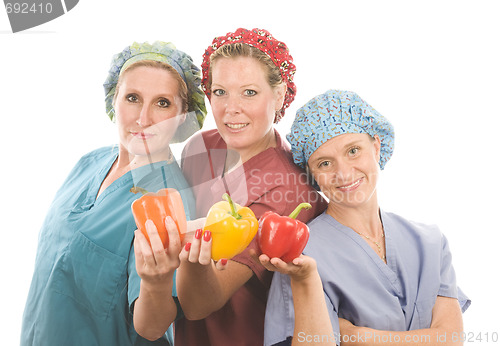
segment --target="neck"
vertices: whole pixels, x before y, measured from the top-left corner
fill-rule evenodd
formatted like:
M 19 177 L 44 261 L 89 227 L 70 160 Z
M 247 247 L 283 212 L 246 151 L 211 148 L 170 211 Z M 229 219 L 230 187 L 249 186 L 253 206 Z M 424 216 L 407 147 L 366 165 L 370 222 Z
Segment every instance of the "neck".
M 276 135 L 274 129 L 275 128 L 271 128 L 269 132 L 261 139 L 257 143 L 247 148 L 243 149 L 227 148 L 234 151 L 238 153 L 242 164 L 249 160 L 253 157 L 259 154 L 269 148 L 278 146 L 277 145 Z
M 382 224 L 379 212 L 379 208 L 375 194 L 369 202 L 361 206 L 352 207 L 340 205 L 340 204 L 330 202 L 327 209 L 327 213 L 333 217 L 342 224 L 358 232 L 373 238 L 380 236 L 382 231 Z
M 120 145 L 119 150 L 119 154 L 117 159 L 115 163 L 115 169 L 122 172 L 122 175 L 130 170 L 151 164 L 157 162 L 170 160 L 172 158 L 172 154 L 169 148 L 163 152 L 153 155 L 133 155 L 129 153 L 127 149 Z

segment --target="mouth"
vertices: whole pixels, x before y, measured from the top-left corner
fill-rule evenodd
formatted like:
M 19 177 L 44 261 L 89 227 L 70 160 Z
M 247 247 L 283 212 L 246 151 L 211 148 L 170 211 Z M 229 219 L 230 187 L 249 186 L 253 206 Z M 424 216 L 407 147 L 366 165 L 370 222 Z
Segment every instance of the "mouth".
M 342 191 L 351 191 L 357 188 L 361 183 L 363 179 L 364 178 L 359 178 L 361 179 L 358 179 L 352 183 L 347 185 L 339 186 L 336 188 Z
M 131 132 L 132 136 L 139 139 L 144 140 L 148 139 L 153 137 L 154 135 L 153 133 L 139 132 Z
M 229 127 L 230 129 L 237 130 L 241 129 L 249 125 L 248 123 L 225 123 L 225 126 Z

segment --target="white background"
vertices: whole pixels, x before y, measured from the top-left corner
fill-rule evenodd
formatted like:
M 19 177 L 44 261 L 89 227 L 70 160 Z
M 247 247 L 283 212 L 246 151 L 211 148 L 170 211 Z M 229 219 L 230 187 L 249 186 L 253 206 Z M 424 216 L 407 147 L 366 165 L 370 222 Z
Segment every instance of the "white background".
M 297 67 L 296 79 L 298 94 L 278 129 L 283 135 L 287 133 L 297 109 L 314 96 L 331 88 L 353 90 L 394 123 L 397 135 L 395 153 L 382 175 L 379 190 L 380 206 L 414 220 L 438 224 L 449 240 L 459 284 L 474 302 L 464 316 L 465 330 L 475 343 L 484 344 L 500 329 L 497 277 L 499 260 L 499 175 L 498 171 L 500 118 L 500 33 L 499 6 L 496 1 L 314 1 L 178 1 L 82 0 L 75 8 L 62 17 L 24 32 L 12 34 L 6 13 L 0 8 L 0 88 L 1 208 L 0 293 L 4 322 L 0 325 L 3 345 L 18 345 L 23 310 L 33 271 L 39 229 L 56 191 L 80 156 L 94 149 L 117 142 L 115 127 L 105 116 L 103 87 L 111 57 L 133 41 L 172 41 L 201 65 L 201 56 L 214 37 L 241 27 L 266 29 L 288 45 Z M 214 127 L 209 113 L 206 128 Z

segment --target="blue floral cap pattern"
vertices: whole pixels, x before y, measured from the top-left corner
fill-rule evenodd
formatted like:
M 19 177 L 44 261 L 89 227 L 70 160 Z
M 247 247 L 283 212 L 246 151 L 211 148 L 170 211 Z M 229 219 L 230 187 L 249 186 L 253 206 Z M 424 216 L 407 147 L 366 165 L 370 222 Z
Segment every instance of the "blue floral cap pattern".
M 349 91 L 335 90 L 329 90 L 324 93 L 313 98 L 297 111 L 295 119 L 290 132 L 286 137 L 290 143 L 294 161 L 298 166 L 305 168 L 310 157 L 319 147 L 330 139 L 343 134 L 352 133 L 366 133 L 372 136 L 378 135 L 381 141 L 381 148 L 379 165 L 382 170 L 392 155 L 394 146 L 394 129 L 391 123 L 355 93 Z
M 104 83 L 106 113 L 113 122 L 115 119 L 115 112 L 113 106 L 113 100 L 116 90 L 116 86 L 121 72 L 133 63 L 143 60 L 147 60 L 160 61 L 168 64 L 175 69 L 186 83 L 188 91 L 188 113 L 184 122 L 179 126 L 171 143 L 182 142 L 202 127 L 207 112 L 204 98 L 204 94 L 200 87 L 201 81 L 201 71 L 193 62 L 191 57 L 185 53 L 176 49 L 175 45 L 169 42 L 156 41 L 152 44 L 135 42 L 113 57 L 106 81 Z

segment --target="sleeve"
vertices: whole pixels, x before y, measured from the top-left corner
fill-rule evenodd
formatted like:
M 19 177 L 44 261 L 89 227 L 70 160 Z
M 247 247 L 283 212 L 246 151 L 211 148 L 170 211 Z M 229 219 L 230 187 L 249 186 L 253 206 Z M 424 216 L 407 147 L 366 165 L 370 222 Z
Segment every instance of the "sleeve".
M 259 247 L 255 236 L 254 238 L 248 246 L 243 252 L 238 255 L 234 256 L 231 260 L 247 266 L 252 270 L 259 280 L 265 287 L 269 287 L 273 273 L 265 269 L 261 264 L 254 261 L 250 254 L 250 250 L 253 249 L 257 252 L 259 252 Z
M 128 300 L 129 304 L 130 312 L 133 313 L 133 307 L 135 300 L 139 297 L 140 287 L 140 282 L 141 280 L 136 270 L 136 263 L 134 250 L 134 246 L 132 245 L 129 255 L 128 266 Z
M 452 257 L 446 237 L 442 234 L 441 268 L 440 271 L 440 275 L 441 281 L 439 290 L 437 295 L 446 297 L 457 298 L 461 306 L 462 312 L 465 312 L 470 305 L 472 301 L 456 286 L 456 278 L 455 271 L 452 264 Z
M 134 250 L 134 246 L 132 244 L 131 250 L 129 254 L 128 267 L 128 299 L 130 312 L 133 314 L 133 307 L 135 302 L 139 296 L 140 290 L 140 285 L 141 279 L 138 274 L 136 270 L 136 263 Z M 177 297 L 176 284 L 176 271 L 174 272 L 173 281 L 172 296 L 177 306 L 177 319 L 183 316 L 183 313 L 181 308 Z
M 293 300 L 289 276 L 276 272 L 273 277 L 268 297 L 265 316 L 264 335 L 264 344 L 265 346 L 277 344 L 293 336 L 294 328 L 294 315 Z
M 289 276 L 276 272 L 274 275 L 269 293 L 266 309 L 264 332 L 264 345 L 267 346 L 279 344 L 284 344 L 293 337 L 295 324 L 293 298 Z M 331 322 L 333 331 L 333 335 L 327 336 L 329 340 L 334 341 L 340 346 L 340 332 L 337 312 L 335 310 L 330 300 L 325 293 L 325 299 Z M 307 340 L 309 336 L 302 332 L 298 331 L 297 335 L 299 342 Z
M 282 185 L 277 185 L 255 200 L 249 206 L 258 220 L 265 212 L 270 211 L 274 212 L 280 215 L 289 215 L 297 206 L 300 202 L 296 202 L 296 193 L 287 187 Z M 255 237 L 246 249 L 239 255 L 232 258 L 232 260 L 248 266 L 265 285 L 269 283 L 271 276 L 267 270 L 259 263 L 257 263 L 250 257 L 249 252 L 252 249 L 259 251 L 258 243 Z M 314 191 L 319 197 L 316 201 L 316 203 L 312 202 L 313 208 L 301 211 L 297 219 L 305 223 L 314 217 L 326 207 L 326 203 L 318 193 Z M 289 193 L 294 192 L 293 198 Z M 308 190 L 305 186 L 302 190 Z
M 249 206 L 259 219 L 265 211 L 272 211 L 283 216 L 287 216 L 295 210 L 295 209 L 300 203 L 307 202 L 312 205 L 312 209 L 303 209 L 298 215 L 297 220 L 306 223 L 322 213 L 327 207 L 327 203 L 319 193 L 310 186 L 298 184 L 293 187 L 286 185 L 277 185 L 258 198 Z
M 265 286 L 265 287 L 269 287 L 273 273 L 266 270 L 261 264 L 254 261 L 250 254 L 250 250 L 254 250 L 258 253 L 260 252 L 256 235 L 254 238 L 245 250 L 241 254 L 234 256 L 231 260 L 248 266 Z M 265 212 L 270 211 L 283 215 L 283 210 L 286 206 L 284 203 L 280 205 L 267 203 L 266 198 L 260 198 L 256 201 L 252 202 L 249 206 L 258 220 Z M 277 187 L 272 190 L 278 190 L 282 187 Z

